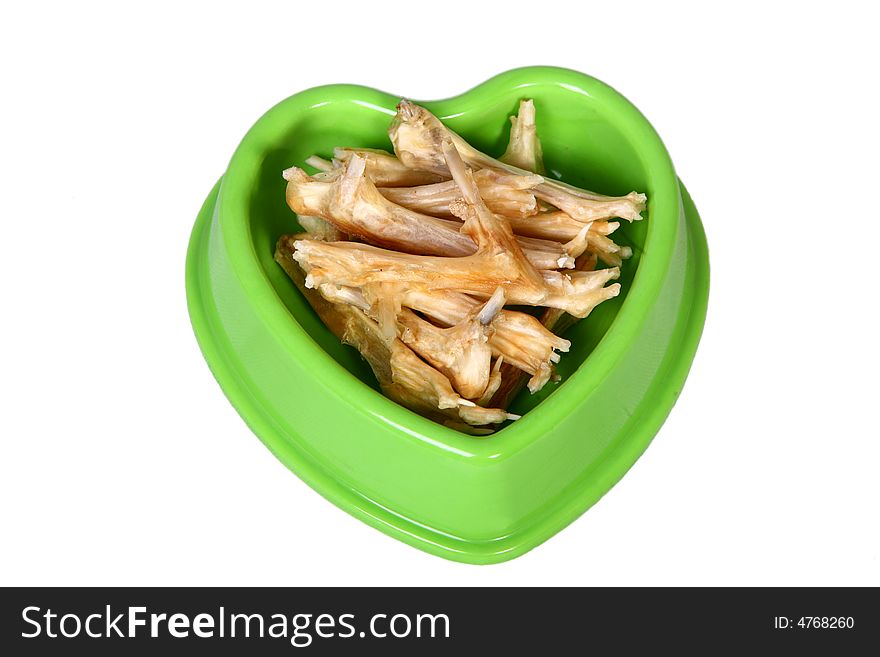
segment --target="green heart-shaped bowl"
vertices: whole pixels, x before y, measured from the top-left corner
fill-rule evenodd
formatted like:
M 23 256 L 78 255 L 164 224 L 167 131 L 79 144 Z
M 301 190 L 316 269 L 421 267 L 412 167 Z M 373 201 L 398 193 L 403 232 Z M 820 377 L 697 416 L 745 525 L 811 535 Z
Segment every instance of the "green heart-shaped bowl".
M 588 76 L 566 69 L 533 66 L 504 73 L 457 97 L 424 104 L 478 148 L 496 156 L 505 149 L 508 121 L 523 96 L 534 99 L 548 174 L 605 194 L 648 193 L 646 220 L 622 227 L 615 237 L 633 247 L 634 257 L 623 265 L 621 296 L 605 303 L 566 334 L 573 346 L 558 367 L 563 383 L 517 399 L 513 408 L 525 416 L 487 438 L 471 437 L 426 420 L 380 395 L 370 370 L 354 349 L 342 345 L 323 325 L 272 256 L 278 236 L 300 230 L 287 204 L 281 171 L 315 153 L 328 156 L 336 145 L 390 148 L 386 131 L 399 97 L 361 86 L 331 85 L 297 93 L 268 111 L 247 133 L 198 216 L 188 249 L 186 287 L 192 324 L 206 360 L 227 396 L 254 432 L 285 465 L 334 504 L 393 537 L 434 554 L 474 564 L 510 560 L 544 541 L 589 508 L 622 477 L 646 448 L 678 397 L 696 350 L 705 317 L 708 292 L 708 255 L 700 220 L 657 133 L 633 105 L 608 86 Z

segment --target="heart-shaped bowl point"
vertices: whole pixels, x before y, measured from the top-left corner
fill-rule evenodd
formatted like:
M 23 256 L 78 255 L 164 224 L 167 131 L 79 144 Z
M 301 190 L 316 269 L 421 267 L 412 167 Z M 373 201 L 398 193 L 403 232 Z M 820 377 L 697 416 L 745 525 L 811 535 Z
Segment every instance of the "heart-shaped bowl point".
M 187 296 L 193 327 L 205 357 L 219 383 L 244 420 L 278 458 L 317 491 L 348 512 L 396 538 L 439 556 L 471 563 L 490 563 L 513 558 L 552 536 L 606 493 L 643 452 L 675 402 L 690 367 L 704 322 L 708 291 L 707 247 L 697 212 L 678 180 L 666 149 L 650 124 L 625 98 L 598 80 L 568 69 L 532 67 L 506 72 L 457 97 L 423 104 L 480 150 L 498 156 L 505 148 L 510 117 L 523 97 L 534 99 L 548 175 L 604 194 L 621 195 L 636 189 L 649 197 L 644 221 L 621 225 L 614 239 L 633 248 L 633 257 L 622 265 L 620 296 L 601 305 L 566 333 L 573 346 L 559 364 L 560 384 L 549 384 L 538 394 L 521 393 L 511 409 L 524 417 L 486 438 L 465 435 L 421 417 L 383 397 L 368 366 L 353 348 L 342 345 L 324 326 L 272 256 L 278 236 L 301 230 L 287 204 L 281 171 L 313 154 L 329 156 L 337 145 L 391 149 L 386 132 L 400 97 L 360 86 L 332 85 L 300 92 L 270 109 L 244 137 L 222 178 L 205 203 L 194 228 L 187 259 Z

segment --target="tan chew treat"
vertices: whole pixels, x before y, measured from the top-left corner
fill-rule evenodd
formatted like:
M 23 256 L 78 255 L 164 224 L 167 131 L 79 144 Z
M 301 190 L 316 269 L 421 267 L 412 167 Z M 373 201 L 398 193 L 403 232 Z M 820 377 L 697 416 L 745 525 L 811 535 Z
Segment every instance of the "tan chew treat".
M 516 368 L 531 375 L 530 389 L 537 390 L 547 381 L 552 371 L 552 364 L 560 360 L 557 352 L 567 352 L 571 344 L 545 328 L 538 319 L 526 313 L 503 308 L 492 322 L 494 330 L 489 336 L 489 345 L 496 360 L 504 359 L 505 367 Z M 465 321 L 470 313 L 481 306 L 481 302 L 465 294 L 455 292 L 432 290 L 418 286 L 406 288 L 401 294 L 400 305 L 419 312 L 441 327 L 451 327 Z M 324 297 L 335 302 L 350 304 L 373 313 L 373 306 L 359 289 L 325 284 L 318 289 Z
M 535 119 L 536 114 L 533 101 L 529 99 L 520 100 L 518 115 L 510 117 L 511 127 L 509 140 L 506 152 L 498 159 L 503 163 L 508 164 L 523 170 L 543 174 L 544 170 L 542 146 L 537 134 Z
M 398 112 L 389 129 L 389 134 L 398 158 L 407 167 L 433 173 L 440 176 L 449 175 L 442 146 L 446 140 L 451 140 L 465 162 L 475 169 L 497 169 L 518 175 L 530 175 L 527 171 L 487 156 L 474 148 L 458 135 L 446 127 L 426 109 L 403 99 L 398 106 Z M 544 182 L 534 188 L 535 196 L 566 212 L 575 219 L 585 222 L 618 217 L 631 221 L 641 219 L 640 213 L 645 207 L 645 195 L 634 192 L 622 197 L 609 197 L 544 178 Z
M 373 370 L 382 390 L 388 397 L 414 411 L 440 422 L 450 421 L 475 426 L 500 423 L 518 417 L 501 409 L 480 407 L 457 394 L 443 375 L 422 360 L 397 338 L 389 340 L 382 334 L 378 324 L 361 310 L 351 305 L 329 302 L 314 290 L 307 288 L 301 270 L 293 259 L 290 246 L 296 239 L 286 235 L 280 239 L 274 257 L 294 282 L 323 322 L 341 341 L 358 349 Z
M 311 238 L 326 241 L 343 241 L 347 238 L 346 234 L 339 230 L 331 223 L 320 217 L 304 215 L 298 215 L 297 219 L 301 227 L 308 233 Z
M 284 172 L 288 182 L 286 196 L 289 207 L 300 216 L 317 216 L 331 223 L 340 231 L 375 245 L 407 253 L 423 255 L 462 256 L 472 254 L 478 249 L 474 240 L 461 232 L 460 221 L 439 218 L 415 212 L 387 200 L 364 173 L 367 160 L 359 155 L 355 155 L 348 160 L 345 170 L 341 170 L 331 179 L 319 180 L 296 167 L 291 167 Z M 554 241 L 524 237 L 521 242 L 533 264 L 542 269 L 572 267 L 575 255 L 567 253 L 564 246 Z
M 528 380 L 521 372 L 505 363 L 501 368 L 500 377 L 501 381 L 494 395 L 484 403 L 501 408 L 507 408 L 522 388 L 528 385 L 530 392 L 536 392 L 533 382 L 534 378 Z M 546 332 L 562 333 L 580 320 L 565 312 L 555 308 L 547 308 L 541 317 L 540 323 Z M 593 254 L 585 254 L 576 261 L 575 270 L 590 271 L 594 269 L 597 263 L 597 257 Z M 548 371 L 545 381 L 553 375 L 553 371 Z
M 344 343 L 356 347 L 371 367 L 384 395 L 427 418 L 468 434 L 492 434 L 495 425 L 520 417 L 504 410 L 525 385 L 533 393 L 558 377 L 553 367 L 571 344 L 557 335 L 619 292 L 619 265 L 633 253 L 630 247 L 616 244 L 610 237 L 620 225 L 614 218 L 638 220 L 646 206 L 646 196 L 634 192 L 622 197 L 604 196 L 544 177 L 543 148 L 537 131 L 535 103 L 525 98 L 512 118 L 507 149 L 497 161 L 475 149 L 425 109 L 403 99 L 388 131 L 395 153 L 366 148 L 335 148 L 333 161 L 314 155 L 304 162 L 318 171 L 313 176 L 294 166 L 286 170 L 287 202 L 308 234 L 283 236 L 277 243 L 275 257 L 328 328 Z M 539 307 L 537 316 L 504 305 Z M 596 270 L 599 260 L 609 268 Z
M 536 130 L 534 104 L 525 100 L 520 103 L 520 114 L 514 119 L 507 150 L 501 160 L 530 171 L 543 172 L 542 152 L 541 143 Z M 562 211 L 546 211 L 527 220 L 509 218 L 514 231 L 524 235 L 561 240 L 570 240 L 579 235 L 584 224 L 574 219 Z M 595 270 L 598 255 L 605 263 L 615 266 L 621 265 L 621 256 L 628 257 L 628 253 L 606 237 L 620 226 L 617 222 L 595 221 L 590 223 L 587 237 L 591 253 L 586 253 L 577 258 L 574 269 L 585 271 Z M 499 384 L 495 392 L 486 402 L 506 409 L 519 391 L 527 384 L 526 377 L 514 367 L 503 365 L 498 373 Z M 557 308 L 547 308 L 541 318 L 542 327 L 549 333 L 553 331 L 562 332 L 578 320 L 571 315 Z M 536 392 L 534 375 L 527 383 L 531 392 Z M 548 362 L 544 383 L 554 374 Z
M 539 209 L 535 196 L 530 190 L 543 181 L 540 176 L 524 176 L 514 175 L 489 169 L 483 169 L 475 172 L 474 176 L 481 196 L 488 207 L 495 213 L 510 217 L 524 218 L 536 214 Z M 453 180 L 439 183 L 413 187 L 388 187 L 378 190 L 388 199 L 395 203 L 419 212 L 440 216 L 452 216 L 449 206 L 461 196 L 459 188 Z
M 448 378 L 457 392 L 467 399 L 478 399 L 485 394 L 490 379 L 492 350 L 488 340 L 495 331 L 493 323 L 504 304 L 503 288 L 499 288 L 485 304 L 472 310 L 464 320 L 448 328 L 437 327 L 406 308 L 398 315 L 399 336 L 401 340 Z
M 354 156 L 360 156 L 366 160 L 366 174 L 377 187 L 401 187 L 431 184 L 450 179 L 448 175 L 440 175 L 413 169 L 404 165 L 392 154 L 378 149 L 354 148 L 345 148 L 339 147 L 334 150 L 333 166 L 342 167 Z
M 510 304 L 557 307 L 583 319 L 595 306 L 619 293 L 619 284 L 604 285 L 620 275 L 617 267 L 592 272 L 563 272 L 544 270 L 539 272 L 540 284 L 524 277 L 517 263 L 512 263 L 507 254 L 483 251 L 471 256 L 452 258 L 412 255 L 352 242 L 327 242 L 306 239 L 295 242 L 295 258 L 307 272 L 306 285 L 314 288 L 326 283 L 358 288 L 376 282 L 397 282 L 421 285 L 435 289 L 457 291 L 488 298 L 498 286 L 504 286 Z
M 490 296 L 498 286 L 504 286 L 509 302 L 515 304 L 557 307 L 584 318 L 598 303 L 617 294 L 620 288 L 616 283 L 602 290 L 604 284 L 620 275 L 617 267 L 595 272 L 562 272 L 547 270 L 536 270 L 523 253 L 505 220 L 494 216 L 487 208 L 461 203 L 461 211 L 466 220 L 461 230 L 479 244 L 475 255 L 460 257 L 418 256 L 351 242 L 322 242 L 314 240 L 301 240 L 296 245 L 296 258 L 308 273 L 307 284 L 312 287 L 327 283 L 355 287 L 381 282 L 417 283 L 438 289 L 454 290 L 485 297 Z

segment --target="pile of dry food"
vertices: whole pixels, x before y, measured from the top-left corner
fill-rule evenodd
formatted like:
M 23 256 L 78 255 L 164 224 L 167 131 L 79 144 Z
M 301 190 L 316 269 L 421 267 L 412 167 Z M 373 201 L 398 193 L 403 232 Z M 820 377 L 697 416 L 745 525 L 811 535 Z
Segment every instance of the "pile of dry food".
M 634 192 L 622 197 L 602 196 L 543 176 L 542 148 L 536 131 L 534 102 L 523 99 L 512 123 L 507 151 L 497 160 L 476 150 L 425 108 L 403 100 L 388 131 L 395 152 L 337 147 L 331 161 L 313 155 L 305 162 L 320 171 L 314 176 L 295 166 L 285 171 L 287 201 L 306 233 L 281 237 L 274 257 L 296 283 L 328 328 L 342 341 L 357 348 L 371 366 L 385 395 L 419 414 L 468 433 L 492 433 L 491 426 L 519 418 L 505 409 L 524 384 L 534 393 L 554 378 L 554 365 L 571 344 L 554 333 L 619 293 L 619 266 L 632 252 L 610 239 L 619 224 L 611 219 L 639 220 L 645 207 L 646 195 Z M 524 305 L 544 309 L 538 316 L 515 309 Z

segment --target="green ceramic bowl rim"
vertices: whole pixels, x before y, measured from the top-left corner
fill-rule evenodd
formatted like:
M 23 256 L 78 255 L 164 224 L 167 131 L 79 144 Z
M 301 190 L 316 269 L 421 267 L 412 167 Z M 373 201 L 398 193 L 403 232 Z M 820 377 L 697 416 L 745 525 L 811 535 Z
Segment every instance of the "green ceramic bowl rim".
M 528 97 L 527 88 L 535 84 L 551 84 L 595 98 L 597 110 L 631 142 L 647 175 L 648 196 L 647 234 L 639 266 L 625 300 L 603 338 L 567 381 L 527 414 L 488 438 L 474 438 L 427 420 L 394 403 L 354 377 L 319 346 L 296 321 L 276 293 L 259 260 L 250 231 L 248 208 L 265 148 L 278 144 L 290 124 L 290 112 L 333 102 L 350 103 L 357 95 L 379 102 L 361 101 L 381 108 L 400 97 L 357 85 L 328 85 L 309 89 L 284 99 L 263 115 L 249 130 L 234 153 L 222 181 L 219 195 L 218 220 L 229 262 L 257 314 L 280 343 L 303 363 L 315 380 L 338 397 L 341 404 L 352 405 L 363 413 L 364 420 L 387 422 L 402 430 L 402 435 L 429 447 L 440 448 L 448 457 L 484 460 L 486 464 L 508 457 L 540 437 L 544 428 L 569 413 L 599 386 L 638 335 L 660 290 L 672 257 L 679 225 L 681 206 L 676 175 L 670 157 L 656 131 L 635 106 L 609 86 L 588 75 L 564 68 L 540 66 L 515 69 L 498 75 L 459 96 L 438 101 L 420 101 L 444 118 L 444 108 L 457 107 L 460 112 L 477 95 L 509 93 L 510 87 L 524 88 L 523 97 Z

